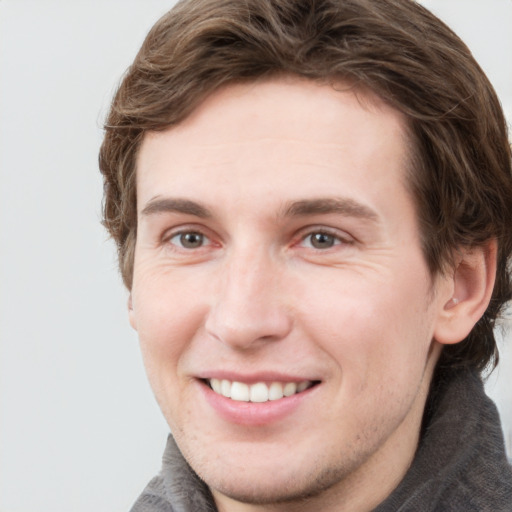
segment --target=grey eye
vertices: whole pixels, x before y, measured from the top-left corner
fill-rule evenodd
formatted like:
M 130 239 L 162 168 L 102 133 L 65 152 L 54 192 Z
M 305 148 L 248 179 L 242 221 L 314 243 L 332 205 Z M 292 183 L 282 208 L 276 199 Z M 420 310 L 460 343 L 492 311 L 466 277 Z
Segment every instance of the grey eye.
M 326 249 L 330 248 L 334 246 L 336 242 L 336 237 L 327 233 L 318 232 L 313 234 L 309 235 L 311 246 L 317 249 Z
M 199 248 L 204 245 L 205 240 L 205 236 L 203 234 L 196 232 L 184 232 L 176 235 L 171 238 L 171 242 L 182 247 L 186 249 L 194 249 Z

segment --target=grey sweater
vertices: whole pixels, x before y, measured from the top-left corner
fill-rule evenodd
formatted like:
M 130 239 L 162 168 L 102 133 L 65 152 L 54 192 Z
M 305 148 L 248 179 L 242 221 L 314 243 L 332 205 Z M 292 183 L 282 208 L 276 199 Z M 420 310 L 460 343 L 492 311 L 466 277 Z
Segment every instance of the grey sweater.
M 499 418 L 495 405 L 485 394 L 480 378 L 473 373 L 453 371 L 444 375 L 440 372 L 435 379 L 436 384 L 432 389 L 426 409 L 421 439 L 414 461 L 403 480 L 388 498 L 376 508 L 373 512 L 512 512 L 512 469 L 507 461 Z M 130 512 L 215 512 L 216 508 L 207 487 L 193 471 L 184 459 L 170 435 L 164 453 L 161 473 L 151 481 L 134 505 Z

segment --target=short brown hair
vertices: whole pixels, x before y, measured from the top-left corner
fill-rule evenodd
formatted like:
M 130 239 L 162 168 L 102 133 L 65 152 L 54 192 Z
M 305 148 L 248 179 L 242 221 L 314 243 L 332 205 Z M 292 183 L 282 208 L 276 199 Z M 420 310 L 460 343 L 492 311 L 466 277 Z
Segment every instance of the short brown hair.
M 209 94 L 224 84 L 236 81 L 250 81 L 281 74 L 292 74 L 318 81 L 349 80 L 357 86 L 368 88 L 407 117 L 413 150 L 409 184 L 416 203 L 425 257 L 432 275 L 449 269 L 456 248 L 478 246 L 491 239 L 498 240 L 498 267 L 496 284 L 489 307 L 468 337 L 458 344 L 444 348 L 441 365 L 473 367 L 480 371 L 498 357 L 493 329 L 496 318 L 512 296 L 510 277 L 507 266 L 512 249 L 512 188 L 511 155 L 504 116 L 493 88 L 465 45 L 451 30 L 425 8 L 409 0 L 189 0 L 180 2 L 152 28 L 114 97 L 105 126 L 105 135 L 99 158 L 105 184 L 104 223 L 117 244 L 121 271 L 126 286 L 131 289 L 134 251 L 137 230 L 135 166 L 138 149 L 146 132 L 165 129 L 180 122 Z

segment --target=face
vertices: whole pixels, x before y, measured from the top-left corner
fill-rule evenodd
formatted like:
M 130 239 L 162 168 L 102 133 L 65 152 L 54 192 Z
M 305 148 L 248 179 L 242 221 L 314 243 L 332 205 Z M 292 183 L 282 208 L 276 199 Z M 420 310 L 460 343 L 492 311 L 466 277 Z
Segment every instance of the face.
M 447 299 L 442 282 L 431 279 L 422 254 L 414 206 L 406 187 L 407 149 L 402 116 L 370 95 L 356 94 L 348 87 L 321 85 L 306 81 L 284 78 L 255 84 L 231 85 L 213 94 L 183 123 L 166 131 L 146 135 L 137 161 L 138 225 L 130 319 L 139 336 L 149 381 L 179 446 L 189 463 L 211 488 L 218 503 L 283 503 L 305 495 L 315 501 L 337 493 L 355 501 L 359 482 L 372 481 L 374 489 L 395 487 L 415 451 L 425 398 L 438 349 L 433 340 L 439 311 Z

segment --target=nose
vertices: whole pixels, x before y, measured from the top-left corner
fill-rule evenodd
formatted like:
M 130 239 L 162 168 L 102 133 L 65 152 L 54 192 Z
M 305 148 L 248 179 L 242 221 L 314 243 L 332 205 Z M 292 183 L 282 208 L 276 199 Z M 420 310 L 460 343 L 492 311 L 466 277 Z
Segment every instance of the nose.
M 282 272 L 272 258 L 261 253 L 256 255 L 244 253 L 236 255 L 226 260 L 221 271 L 216 277 L 218 283 L 217 290 L 206 321 L 206 330 L 210 336 L 238 350 L 248 350 L 269 342 L 285 338 L 292 328 L 292 315 L 286 300 L 286 291 L 283 286 Z

